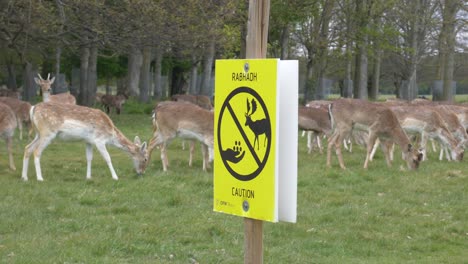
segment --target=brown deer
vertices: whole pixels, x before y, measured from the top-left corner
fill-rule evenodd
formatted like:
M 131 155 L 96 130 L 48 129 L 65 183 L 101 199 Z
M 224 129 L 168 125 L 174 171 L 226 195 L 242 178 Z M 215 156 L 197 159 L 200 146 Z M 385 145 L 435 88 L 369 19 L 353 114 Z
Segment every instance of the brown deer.
M 423 156 L 418 150 L 414 149 L 408 137 L 398 121 L 394 113 L 388 107 L 363 100 L 355 99 L 339 99 L 334 101 L 330 108 L 330 114 L 332 126 L 334 131 L 329 140 L 329 144 L 327 150 L 327 166 L 331 167 L 331 155 L 332 147 L 335 147 L 341 169 L 346 169 L 341 152 L 341 141 L 352 133 L 353 129 L 362 130 L 368 133 L 366 159 L 364 163 L 364 168 L 367 168 L 373 146 L 377 138 L 381 140 L 386 160 L 388 166 L 391 166 L 391 162 L 389 150 L 392 143 L 394 142 L 399 145 L 404 154 L 405 160 L 409 169 L 417 169 Z
M 48 74 L 48 76 L 46 80 L 45 81 L 39 73 L 38 76 L 40 78 L 34 78 L 35 82 L 40 86 L 42 92 L 43 98 L 43 102 L 49 102 L 67 104 L 76 104 L 76 98 L 68 92 L 54 95 L 51 95 L 51 85 L 54 83 L 55 77 L 50 78 L 50 74 Z
M 26 181 L 27 177 L 29 159 L 31 154 L 34 154 L 34 160 L 36 171 L 37 181 L 43 181 L 40 163 L 41 154 L 54 138 L 58 137 L 65 140 L 72 139 L 84 140 L 86 144 L 87 171 L 86 178 L 91 179 L 91 163 L 93 156 L 93 145 L 97 148 L 107 164 L 110 170 L 113 180 L 119 180 L 113 167 L 110 156 L 105 145 L 112 145 L 122 150 L 131 156 L 135 170 L 139 174 L 144 172 L 147 163 L 146 142 L 142 143 L 138 137 L 132 142 L 126 138 L 120 130 L 114 125 L 112 121 L 105 113 L 100 110 L 82 106 L 52 103 L 40 103 L 32 107 L 31 112 L 31 120 L 33 127 L 36 132 L 36 136 L 32 142 L 26 146 L 23 161 L 22 179 Z
M 28 134 L 28 138 L 32 133 L 32 127 L 30 121 L 29 112 L 31 108 L 31 104 L 28 102 L 22 101 L 18 99 L 9 97 L 0 97 L 0 102 L 5 104 L 9 106 L 14 112 L 16 116 L 17 121 L 17 125 L 19 129 L 20 133 L 20 140 L 24 139 L 23 138 L 23 124 L 25 124 L 28 129 L 29 133 Z
M 312 149 L 312 145 L 311 138 L 314 133 L 320 153 L 323 153 L 323 149 L 321 145 L 320 135 L 331 135 L 331 125 L 329 117 L 328 110 L 324 110 L 323 108 L 318 108 L 303 106 L 299 106 L 298 113 L 298 121 L 299 129 L 303 130 L 308 132 L 308 153 L 310 153 Z
M 148 162 L 152 152 L 156 147 L 160 147 L 163 170 L 166 171 L 169 164 L 166 152 L 168 144 L 172 140 L 177 137 L 194 140 L 201 142 L 203 157 L 203 171 L 210 167 L 209 160 L 213 158 L 214 138 L 214 113 L 193 104 L 178 102 L 166 101 L 160 103 L 155 107 L 153 117 L 153 136 L 149 143 L 148 152 Z
M 10 170 L 16 170 L 13 157 L 13 146 L 12 148 L 13 141 L 13 137 L 17 124 L 17 122 L 14 111 L 6 104 L 0 103 L 0 137 L 4 138 L 6 143 L 8 152 L 9 160 L 9 166 Z
M 105 109 L 107 114 L 111 114 L 110 113 L 111 108 L 114 108 L 117 114 L 120 115 L 122 108 L 123 104 L 126 102 L 127 98 L 123 95 L 108 95 L 106 94 L 101 96 L 100 101 L 102 105 L 103 105 Z
M 254 134 L 255 136 L 253 148 L 255 149 L 255 145 L 258 141 L 257 150 L 259 149 L 259 144 L 258 139 L 259 135 L 265 134 L 264 142 L 264 146 L 266 146 L 266 140 L 270 140 L 271 134 L 271 128 L 269 122 L 266 118 L 254 121 L 252 121 L 251 116 L 256 112 L 257 108 L 257 104 L 255 100 L 256 99 L 251 99 L 251 105 L 248 99 L 247 100 L 247 111 L 245 114 L 246 119 L 245 126 L 248 126 Z M 251 112 L 249 111 L 252 110 Z
M 189 102 L 197 105 L 203 108 L 208 110 L 212 110 L 213 106 L 209 97 L 204 95 L 181 94 L 176 94 L 171 96 L 171 100 L 174 101 L 185 102 Z

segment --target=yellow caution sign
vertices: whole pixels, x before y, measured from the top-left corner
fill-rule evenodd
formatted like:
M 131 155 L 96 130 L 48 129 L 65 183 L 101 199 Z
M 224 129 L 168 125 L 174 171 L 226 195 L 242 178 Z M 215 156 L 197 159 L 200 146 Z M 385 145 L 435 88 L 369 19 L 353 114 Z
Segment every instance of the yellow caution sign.
M 214 180 L 214 210 L 220 212 L 256 219 L 276 222 L 278 217 L 277 200 L 277 148 L 276 144 L 277 133 L 278 99 L 277 88 L 278 84 L 277 73 L 279 59 L 254 59 L 252 60 L 216 60 L 215 97 L 215 125 Z

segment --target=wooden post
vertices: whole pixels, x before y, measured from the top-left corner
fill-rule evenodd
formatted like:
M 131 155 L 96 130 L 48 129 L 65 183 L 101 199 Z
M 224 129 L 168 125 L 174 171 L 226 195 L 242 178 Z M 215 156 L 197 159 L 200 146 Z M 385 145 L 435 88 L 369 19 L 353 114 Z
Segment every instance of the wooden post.
M 270 0 L 249 0 L 249 11 L 246 44 L 246 58 L 266 58 L 269 18 Z M 244 218 L 244 264 L 259 264 L 263 263 L 263 221 L 249 218 Z

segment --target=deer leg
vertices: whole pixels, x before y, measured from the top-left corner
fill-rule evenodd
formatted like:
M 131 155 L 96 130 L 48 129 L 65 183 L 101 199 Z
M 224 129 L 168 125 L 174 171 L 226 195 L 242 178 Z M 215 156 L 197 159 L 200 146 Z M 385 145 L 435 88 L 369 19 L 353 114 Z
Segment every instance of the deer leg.
M 25 147 L 25 150 L 23 160 L 22 179 L 22 180 L 27 181 L 28 179 L 27 175 L 29 162 L 29 159 L 36 147 L 38 142 L 39 137 L 36 133 L 36 135 L 32 142 Z
M 340 134 L 337 140 L 335 140 L 335 147 L 336 155 L 337 155 L 340 166 L 342 169 L 346 169 L 343 158 L 341 148 L 341 142 L 343 141 L 344 137 L 343 138 Z
M 205 144 L 201 143 L 201 148 L 203 159 L 203 171 L 207 172 L 207 169 L 211 167 L 208 161 L 209 160 L 207 146 Z
M 191 140 L 190 139 L 189 155 L 189 164 L 190 168 L 192 166 L 193 156 L 194 151 L 195 147 L 195 141 Z M 203 149 L 202 150 L 203 152 Z
M 9 157 L 9 166 L 10 170 L 15 171 L 16 171 L 16 168 L 14 164 L 13 153 L 12 146 L 13 136 L 9 137 L 8 137 L 5 139 L 8 153 Z
M 160 148 L 161 154 L 161 159 L 163 167 L 163 171 L 167 171 L 168 162 L 166 150 L 166 144 L 161 144 Z
M 374 156 L 375 156 L 376 151 L 380 143 L 380 141 L 377 137 L 377 140 L 376 140 L 374 145 L 373 146 L 370 156 L 370 161 L 372 161 Z
M 323 146 L 322 146 L 320 137 L 319 133 L 315 133 L 314 131 L 315 136 L 316 134 L 316 139 L 317 145 L 319 149 L 320 154 L 323 154 Z
M 110 170 L 112 177 L 114 180 L 118 180 L 118 178 L 112 164 L 110 155 L 109 154 L 104 144 L 96 144 L 96 147 L 104 159 L 108 166 Z
M 308 154 L 310 154 L 313 148 L 312 135 L 312 131 L 307 131 L 307 141 Z M 303 131 L 303 136 L 304 134 L 306 131 Z
M 336 141 L 338 136 L 338 132 L 336 132 L 328 139 L 327 154 L 327 167 L 331 167 L 331 157 L 332 147 L 334 146 L 335 142 Z
M 23 140 L 23 127 L 22 123 L 24 123 L 18 119 L 17 120 L 17 125 L 19 129 L 19 139 L 22 140 Z
M 36 170 L 36 176 L 38 181 L 43 181 L 42 173 L 41 170 L 40 159 L 43 151 L 50 143 L 55 136 L 55 135 L 44 138 L 40 138 L 37 144 L 33 153 L 34 155 L 34 162 Z
M 391 167 L 392 163 L 391 155 L 390 152 L 393 145 L 394 144 L 390 141 L 386 140 L 382 142 L 381 146 L 385 156 L 386 162 L 388 167 Z M 377 139 L 376 144 L 377 142 L 380 139 Z
M 86 179 L 91 179 L 91 165 L 93 157 L 93 148 L 92 144 L 87 143 L 86 146 L 86 154 L 87 166 Z
M 426 147 L 428 139 L 428 137 L 427 133 L 423 132 L 421 133 L 420 144 L 421 149 L 422 147 L 423 157 L 423 161 L 424 161 L 428 160 L 427 155 L 427 151 Z
M 373 147 L 376 142 L 377 138 L 377 136 L 374 132 L 370 131 L 369 134 L 369 136 L 367 144 L 367 148 L 366 159 L 364 165 L 364 169 L 367 169 L 368 167 L 368 163 L 370 159 L 370 155 Z

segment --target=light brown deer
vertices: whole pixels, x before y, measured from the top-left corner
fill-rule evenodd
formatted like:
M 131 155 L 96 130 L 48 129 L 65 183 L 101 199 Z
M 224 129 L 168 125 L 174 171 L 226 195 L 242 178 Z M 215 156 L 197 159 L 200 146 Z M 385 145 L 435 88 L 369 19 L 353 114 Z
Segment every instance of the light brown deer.
M 209 97 L 204 95 L 181 94 L 176 94 L 171 96 L 171 100 L 173 101 L 184 102 L 189 102 L 208 110 L 212 110 L 213 106 Z
M 330 114 L 333 131 L 333 135 L 329 138 L 329 144 L 327 150 L 327 166 L 331 167 L 331 152 L 333 147 L 335 147 L 341 169 L 346 169 L 341 152 L 341 143 L 343 139 L 349 136 L 353 130 L 362 130 L 368 133 L 367 150 L 366 159 L 364 163 L 364 168 L 368 167 L 369 160 L 371 151 L 377 138 L 381 140 L 386 160 L 388 166 L 391 166 L 391 162 L 389 148 L 394 141 L 400 147 L 404 154 L 408 169 L 417 169 L 423 155 L 414 149 L 408 137 L 400 125 L 395 115 L 389 108 L 379 104 L 357 99 L 339 99 L 334 101 L 330 108 Z
M 18 99 L 9 97 L 0 97 L 0 102 L 5 104 L 9 106 L 14 112 L 16 116 L 18 129 L 19 127 L 20 134 L 19 136 L 21 141 L 23 138 L 23 124 L 25 124 L 28 129 L 28 138 L 32 133 L 32 127 L 30 121 L 29 112 L 31 108 L 31 104 L 28 102 L 22 101 Z
M 421 146 L 425 160 L 427 140 L 430 138 L 435 139 L 444 146 L 451 150 L 451 159 L 458 161 L 462 160 L 464 153 L 463 142 L 456 140 L 447 127 L 445 122 L 436 109 L 428 105 L 410 105 L 406 106 L 400 105 L 402 106 L 395 106 L 389 107 L 396 116 L 401 125 L 406 132 L 412 134 L 416 133 L 421 135 Z
M 127 98 L 123 95 L 118 94 L 120 95 L 102 95 L 100 100 L 105 109 L 107 114 L 110 114 L 111 109 L 114 108 L 116 113 L 120 115 L 122 108 L 123 104 L 126 102 Z
M 40 86 L 42 92 L 43 98 L 43 102 L 49 102 L 67 104 L 76 104 L 76 98 L 68 92 L 59 94 L 51 95 L 51 86 L 54 82 L 55 78 L 50 79 L 50 74 L 48 74 L 48 76 L 46 80 L 43 79 L 39 73 L 38 76 L 40 78 L 34 78 L 35 82 Z
M 50 103 L 40 103 L 32 107 L 31 112 L 31 120 L 36 136 L 32 142 L 25 147 L 23 163 L 22 179 L 26 181 L 27 177 L 29 159 L 31 154 L 34 154 L 34 160 L 36 171 L 37 181 L 43 181 L 40 163 L 41 154 L 54 138 L 58 137 L 64 140 L 82 140 L 86 142 L 86 148 L 87 170 L 86 178 L 91 179 L 91 164 L 93 156 L 93 145 L 97 148 L 107 164 L 110 170 L 113 180 L 119 180 L 112 164 L 110 156 L 105 145 L 112 145 L 120 149 L 129 154 L 132 159 L 135 170 L 139 174 L 144 172 L 147 161 L 146 142 L 141 143 L 139 138 L 135 137 L 134 143 L 128 140 L 105 113 L 100 110 L 77 105 L 73 105 Z
M 13 137 L 17 124 L 17 122 L 14 111 L 6 104 L 0 103 L 0 137 L 4 138 L 6 143 L 9 159 L 9 166 L 10 170 L 16 170 L 13 157 Z
M 328 110 L 324 110 L 323 108 L 318 108 L 303 106 L 299 106 L 298 113 L 298 121 L 299 129 L 303 130 L 308 132 L 308 153 L 312 152 L 312 141 L 311 137 L 315 136 L 320 153 L 323 153 L 323 149 L 321 145 L 321 141 L 320 136 L 325 135 L 330 136 L 331 132 L 331 125 Z
M 201 142 L 203 157 L 203 171 L 210 167 L 209 161 L 213 158 L 214 130 L 214 113 L 193 104 L 177 102 L 167 101 L 160 103 L 155 107 L 153 117 L 153 136 L 149 143 L 148 152 L 148 161 L 150 161 L 150 156 L 155 147 L 159 147 L 161 152 L 161 158 L 164 172 L 166 171 L 169 164 L 166 152 L 169 142 L 177 137 L 195 140 Z

